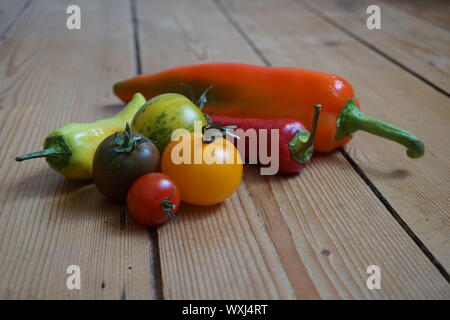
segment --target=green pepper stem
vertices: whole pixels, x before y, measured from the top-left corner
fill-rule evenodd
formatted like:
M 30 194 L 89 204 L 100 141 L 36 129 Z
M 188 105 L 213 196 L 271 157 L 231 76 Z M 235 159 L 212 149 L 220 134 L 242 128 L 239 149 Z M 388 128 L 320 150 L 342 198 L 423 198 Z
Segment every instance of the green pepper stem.
M 318 121 L 321 109 L 321 105 L 319 104 L 315 104 L 314 107 L 315 111 L 313 120 L 312 127 L 309 137 L 303 148 L 307 150 L 313 147 L 313 144 L 314 140 L 317 130 L 318 125 Z
M 20 162 L 25 160 L 44 157 L 51 166 L 56 170 L 61 170 L 66 167 L 69 166 L 72 155 L 72 151 L 69 145 L 63 135 L 50 135 L 45 139 L 44 144 L 44 150 L 33 152 L 20 156 L 16 157 L 15 160 Z
M 297 131 L 290 141 L 289 146 L 291 150 L 293 159 L 297 160 L 301 163 L 305 163 L 309 161 L 314 151 L 314 140 L 317 130 L 318 124 L 318 120 L 320 115 L 321 109 L 321 104 L 314 104 L 314 112 L 315 110 L 311 131 L 310 133 L 306 130 L 301 130 Z
M 411 158 L 418 158 L 424 155 L 424 144 L 414 135 L 407 131 L 385 122 L 368 116 L 361 112 L 359 108 L 357 107 L 354 99 L 349 99 L 346 106 L 341 112 L 337 120 L 337 124 L 338 130 L 335 138 L 339 139 L 348 136 L 359 130 L 361 130 L 390 140 L 399 143 L 407 148 L 407 155 Z
M 14 159 L 19 162 L 30 159 L 46 157 L 51 155 L 64 154 L 72 154 L 69 152 L 60 152 L 53 148 L 48 148 L 43 150 L 29 153 L 24 155 L 18 156 Z

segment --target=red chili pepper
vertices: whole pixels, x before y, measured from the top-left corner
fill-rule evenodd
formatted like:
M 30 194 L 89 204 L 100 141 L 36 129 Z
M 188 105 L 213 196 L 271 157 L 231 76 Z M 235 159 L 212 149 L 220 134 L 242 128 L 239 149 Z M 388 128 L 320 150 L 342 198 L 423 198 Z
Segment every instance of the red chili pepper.
M 309 132 L 301 122 L 294 119 L 284 118 L 272 119 L 250 118 L 242 118 L 223 116 L 217 116 L 213 115 L 209 116 L 211 124 L 220 124 L 226 126 L 235 126 L 239 129 L 243 130 L 244 132 L 235 131 L 234 133 L 240 137 L 241 141 L 245 141 L 245 158 L 248 159 L 250 150 L 248 138 L 247 140 L 243 134 L 247 129 L 256 129 L 257 146 L 260 147 L 260 140 L 262 135 L 266 134 L 267 150 L 270 154 L 271 146 L 271 130 L 276 129 L 279 133 L 279 145 L 278 149 L 279 159 L 279 172 L 286 173 L 295 173 L 301 171 L 309 160 L 312 155 L 314 150 L 313 143 L 316 132 L 321 107 L 318 105 L 313 106 L 315 110 L 311 133 Z M 257 152 L 258 158 L 258 163 L 262 163 L 259 152 Z M 239 142 L 234 140 L 236 146 L 239 146 Z M 273 158 L 272 154 L 266 156 Z M 266 129 L 264 132 L 258 129 Z

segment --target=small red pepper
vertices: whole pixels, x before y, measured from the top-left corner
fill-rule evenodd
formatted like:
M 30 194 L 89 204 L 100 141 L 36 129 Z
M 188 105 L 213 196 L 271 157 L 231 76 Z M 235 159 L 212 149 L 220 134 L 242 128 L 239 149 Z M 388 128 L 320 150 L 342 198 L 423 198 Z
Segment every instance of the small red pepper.
M 315 111 L 311 132 L 306 129 L 302 122 L 295 119 L 285 118 L 272 119 L 250 118 L 241 118 L 235 117 L 210 115 L 210 124 L 220 124 L 224 126 L 234 126 L 245 131 L 249 129 L 256 129 L 257 144 L 258 148 L 262 134 L 267 134 L 267 150 L 271 151 L 271 130 L 275 129 L 279 130 L 279 146 L 278 150 L 279 158 L 279 172 L 286 173 L 295 173 L 301 171 L 309 160 L 312 155 L 314 150 L 313 143 L 316 132 L 321 106 L 316 104 L 314 107 Z M 245 139 L 245 155 L 241 154 L 247 159 L 249 158 L 249 141 Z M 242 141 L 246 137 L 237 133 L 239 132 L 233 132 L 239 136 Z M 259 152 L 257 152 L 258 158 L 258 163 L 262 163 Z M 239 146 L 238 141 L 234 140 L 235 145 Z M 267 129 L 267 131 L 261 131 L 258 129 Z M 268 156 L 274 156 L 269 154 Z

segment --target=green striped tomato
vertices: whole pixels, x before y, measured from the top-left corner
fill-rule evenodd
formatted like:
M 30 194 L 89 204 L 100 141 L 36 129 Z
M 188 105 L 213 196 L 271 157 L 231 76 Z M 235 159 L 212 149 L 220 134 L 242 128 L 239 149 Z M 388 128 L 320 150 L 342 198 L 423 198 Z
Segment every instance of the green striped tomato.
M 160 152 L 163 152 L 166 146 L 170 143 L 172 132 L 177 129 L 182 128 L 192 132 L 194 131 L 194 121 L 201 121 L 202 126 L 207 124 L 206 118 L 198 107 L 183 95 L 171 93 L 167 93 L 156 96 L 144 104 L 137 112 L 132 121 L 131 127 L 132 131 L 142 134 L 155 142 Z

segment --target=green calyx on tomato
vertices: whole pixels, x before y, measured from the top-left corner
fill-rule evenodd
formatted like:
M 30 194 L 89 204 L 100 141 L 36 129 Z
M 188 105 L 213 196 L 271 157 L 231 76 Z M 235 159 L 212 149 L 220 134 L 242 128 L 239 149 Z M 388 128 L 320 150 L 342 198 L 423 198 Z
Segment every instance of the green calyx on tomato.
M 202 127 L 202 133 L 204 136 L 206 132 L 211 129 L 215 129 L 219 131 L 221 135 L 221 137 L 226 138 L 227 135 L 231 137 L 239 140 L 241 138 L 240 137 L 229 131 L 237 128 L 237 126 L 233 125 L 224 126 L 224 122 L 217 122 L 219 123 L 212 124 L 208 124 Z M 213 143 L 216 137 L 215 135 L 211 135 L 210 137 L 202 139 L 204 143 Z
M 114 135 L 114 141 L 117 146 L 114 150 L 114 151 L 119 153 L 122 152 L 129 153 L 133 151 L 139 144 L 150 141 L 146 138 L 140 135 L 132 135 L 129 123 L 126 123 L 126 127 L 125 131 L 124 131 L 121 136 L 117 131 Z
M 190 95 L 190 100 L 194 103 L 195 103 L 197 107 L 201 110 L 202 110 L 204 106 L 209 100 L 207 96 L 208 91 L 213 88 L 213 85 L 211 85 L 203 91 L 203 92 L 199 97 L 197 100 L 195 97 L 195 95 L 193 91 L 189 86 L 184 83 L 179 84 L 184 88 L 187 89 Z
M 172 187 L 173 191 L 172 193 L 169 197 L 165 198 L 161 201 L 161 205 L 163 212 L 167 214 L 170 218 L 177 219 L 179 218 L 175 215 L 174 210 L 177 210 L 177 205 L 173 202 L 171 201 L 172 197 L 176 194 L 176 187 L 174 184 Z
M 129 189 L 127 197 L 127 205 L 128 211 L 133 218 L 143 225 L 152 226 L 159 225 L 167 221 L 171 218 L 176 218 L 175 213 L 178 210 L 181 199 L 179 189 L 172 177 L 158 172 L 143 175 L 136 180 Z
M 217 137 L 208 144 L 203 141 L 203 135 L 199 133 L 191 133 L 179 137 L 179 141 L 172 141 L 165 150 L 162 156 L 161 165 L 161 169 L 163 173 L 171 177 L 182 191 L 181 198 L 185 202 L 196 205 L 205 206 L 217 204 L 228 198 L 238 188 L 242 178 L 243 172 L 242 160 L 238 151 L 230 141 L 221 137 Z M 198 155 L 200 159 L 199 163 L 195 159 Z M 181 162 L 179 158 L 183 158 Z
M 95 152 L 93 163 L 93 174 L 94 182 L 98 190 L 108 199 L 121 201 L 126 199 L 128 189 L 137 178 L 144 174 L 159 170 L 160 154 L 156 146 L 148 138 L 136 133 L 132 133 L 128 124 L 127 125 L 125 131 L 112 134 L 102 141 Z

